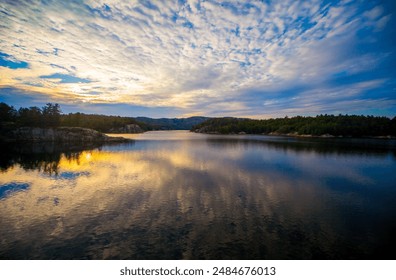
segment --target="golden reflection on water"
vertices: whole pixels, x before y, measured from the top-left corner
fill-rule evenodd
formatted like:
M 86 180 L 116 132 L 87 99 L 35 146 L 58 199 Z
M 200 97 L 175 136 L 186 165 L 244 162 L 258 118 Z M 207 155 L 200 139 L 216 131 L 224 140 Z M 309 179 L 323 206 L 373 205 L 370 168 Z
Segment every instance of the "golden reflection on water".
M 84 151 L 73 157 L 60 156 L 56 175 L 37 170 L 26 170 L 17 164 L 0 174 L 0 185 L 12 182 L 29 183 L 29 188 L 24 191 L 16 192 L 0 201 L 0 232 L 1 240 L 0 257 L 5 258 L 70 258 L 174 258 L 178 259 L 205 258 L 294 258 L 314 258 L 313 250 L 297 251 L 305 246 L 310 246 L 324 256 L 334 257 L 333 246 L 338 242 L 341 234 L 350 234 L 342 217 L 343 213 L 336 208 L 339 199 L 331 189 L 324 188 L 320 177 L 337 168 L 333 164 L 323 168 L 315 166 L 315 154 L 300 155 L 298 159 L 303 168 L 312 167 L 317 177 L 310 177 L 308 170 L 303 176 L 287 175 L 287 170 L 271 168 L 278 154 L 267 147 L 253 152 L 258 153 L 265 164 L 261 168 L 245 167 L 239 162 L 245 157 L 246 147 L 224 147 L 212 146 L 205 142 L 193 142 L 181 141 L 141 149 L 99 150 Z M 368 185 L 370 180 L 355 167 L 345 171 L 337 169 L 338 175 L 347 180 L 359 178 Z M 350 207 L 360 208 L 363 198 L 358 194 L 348 201 Z M 66 253 L 68 247 L 76 246 L 70 254 Z M 369 229 L 362 227 L 363 232 Z

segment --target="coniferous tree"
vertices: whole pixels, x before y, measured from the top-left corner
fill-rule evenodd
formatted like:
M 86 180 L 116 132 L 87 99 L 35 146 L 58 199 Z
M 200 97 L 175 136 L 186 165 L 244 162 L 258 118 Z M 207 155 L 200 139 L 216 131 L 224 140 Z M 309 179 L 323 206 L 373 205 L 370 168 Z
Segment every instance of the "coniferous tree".
M 57 104 L 47 103 L 42 109 L 42 125 L 45 127 L 55 127 L 59 126 L 60 122 L 61 110 L 59 104 Z
M 14 122 L 17 116 L 17 112 L 13 106 L 10 106 L 3 102 L 1 102 L 0 105 L 0 121 L 5 122 Z

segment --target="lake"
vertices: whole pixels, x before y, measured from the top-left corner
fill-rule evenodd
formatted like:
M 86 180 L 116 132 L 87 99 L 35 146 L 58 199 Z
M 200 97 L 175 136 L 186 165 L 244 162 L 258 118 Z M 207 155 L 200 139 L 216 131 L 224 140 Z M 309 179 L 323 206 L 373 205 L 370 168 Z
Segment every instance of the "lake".
M 197 134 L 184 131 L 158 131 L 121 136 L 135 140 L 128 143 L 95 147 L 60 147 L 53 144 L 6 146 L 1 147 L 0 174 L 0 259 L 7 259 L 394 259 L 396 244 L 396 140 L 321 139 L 247 135 L 226 136 Z

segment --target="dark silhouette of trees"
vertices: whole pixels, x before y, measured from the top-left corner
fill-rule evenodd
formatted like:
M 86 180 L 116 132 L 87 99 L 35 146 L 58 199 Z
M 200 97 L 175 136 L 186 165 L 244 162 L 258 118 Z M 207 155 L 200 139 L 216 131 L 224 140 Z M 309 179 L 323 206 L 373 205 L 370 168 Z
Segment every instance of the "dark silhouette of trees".
M 42 125 L 42 112 L 40 108 L 36 107 L 30 107 L 28 108 L 20 108 L 18 111 L 18 115 L 16 121 L 16 122 L 18 126 L 22 126 L 41 127 Z
M 62 114 L 61 109 L 59 104 L 48 103 L 41 108 L 35 106 L 26 108 L 22 107 L 18 110 L 15 110 L 15 108 L 4 103 L 0 103 L 0 128 L 3 132 L 11 130 L 18 127 L 36 127 L 47 128 L 63 126 L 68 127 L 77 127 L 90 128 L 102 132 L 110 132 L 114 129 L 120 128 L 130 124 L 137 124 L 144 130 L 150 130 L 151 126 L 141 122 L 136 121 L 135 119 L 130 117 L 110 116 L 93 114 L 71 113 L 66 115 Z
M 0 120 L 3 122 L 14 122 L 17 116 L 17 112 L 14 107 L 10 106 L 3 102 L 1 102 L 0 105 Z
M 396 117 L 392 118 L 357 115 L 329 115 L 325 114 L 314 117 L 306 117 L 300 116 L 261 120 L 241 118 L 211 118 L 195 126 L 190 130 L 199 132 L 210 133 L 235 134 L 239 133 L 256 134 L 283 134 L 306 135 L 318 136 L 327 134 L 335 136 L 360 137 L 371 136 L 396 136 Z M 101 132 L 111 132 L 115 129 L 123 127 L 130 124 L 138 124 L 142 130 L 152 130 L 157 127 L 153 124 L 149 124 L 138 121 L 130 117 L 110 116 L 93 114 L 73 113 L 65 115 L 61 114 L 61 110 L 59 104 L 48 103 L 42 108 L 37 107 L 21 108 L 17 111 L 14 107 L 8 105 L 2 102 L 0 105 L 0 128 L 3 132 L 18 127 L 26 126 L 31 127 L 56 127 L 60 126 L 89 128 L 97 130 Z
M 61 110 L 59 104 L 57 104 L 47 103 L 42 109 L 42 118 L 43 126 L 46 127 L 56 127 L 60 125 Z
M 2 102 L 0 105 L 0 122 L 2 127 L 6 126 L 19 127 L 25 126 L 32 127 L 55 127 L 59 126 L 60 122 L 61 110 L 59 104 L 47 103 L 44 107 L 40 108 L 35 106 L 27 108 L 21 107 L 18 111 L 13 107 L 6 104 Z
M 364 116 L 352 115 L 335 115 L 319 115 L 315 117 L 304 117 L 300 116 L 263 120 L 244 119 L 232 118 L 213 118 L 193 127 L 192 131 L 211 133 L 234 134 L 243 132 L 250 134 L 284 134 L 307 135 L 319 136 L 327 134 L 337 136 L 359 137 L 370 136 L 388 136 L 386 135 L 396 136 L 396 116 L 392 119 L 385 117 Z
M 129 117 L 111 116 L 94 114 L 84 114 L 79 112 L 77 113 L 70 113 L 66 115 L 61 115 L 60 125 L 68 127 L 79 127 L 90 128 L 102 132 L 110 132 L 114 129 L 120 128 L 126 125 L 132 124 L 136 124 L 140 126 L 144 130 L 148 130 L 148 125 L 137 121 L 133 118 Z
M 16 125 L 20 127 L 24 126 L 35 127 L 55 127 L 59 126 L 60 122 L 61 111 L 59 104 L 48 103 L 43 107 L 41 109 L 35 106 L 34 107 L 24 108 L 22 107 L 19 109 L 15 119 Z

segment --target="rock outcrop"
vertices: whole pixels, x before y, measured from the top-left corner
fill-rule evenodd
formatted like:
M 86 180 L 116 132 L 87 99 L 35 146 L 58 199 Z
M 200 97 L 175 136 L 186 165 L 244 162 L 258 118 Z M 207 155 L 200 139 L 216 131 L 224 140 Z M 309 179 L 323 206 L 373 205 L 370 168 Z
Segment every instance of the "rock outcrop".
M 194 129 L 193 132 L 197 133 L 212 134 L 220 134 L 219 132 L 215 131 L 212 130 L 210 126 L 204 126 L 197 129 Z
M 142 128 L 139 125 L 135 124 L 129 124 L 119 128 L 115 128 L 110 130 L 111 133 L 142 133 L 144 132 Z
M 92 129 L 73 127 L 46 128 L 26 127 L 22 127 L 11 131 L 5 137 L 7 141 L 12 142 L 48 142 L 71 143 L 95 143 L 116 142 L 120 142 L 127 141 L 127 139 L 120 137 L 111 137 Z

